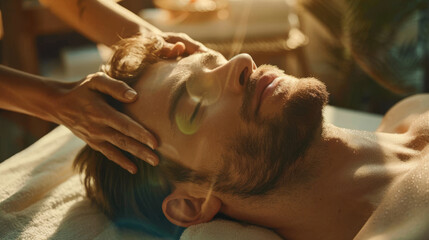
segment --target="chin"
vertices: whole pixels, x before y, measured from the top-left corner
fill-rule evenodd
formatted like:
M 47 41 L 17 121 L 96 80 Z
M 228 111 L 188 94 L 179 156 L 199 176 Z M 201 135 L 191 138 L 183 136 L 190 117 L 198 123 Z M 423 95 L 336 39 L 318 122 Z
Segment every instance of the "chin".
M 326 88 L 325 84 L 318 80 L 314 78 L 304 78 L 299 80 L 292 90 L 288 95 L 288 97 L 284 104 L 283 109 L 283 116 L 288 119 L 289 122 L 295 122 L 296 124 L 311 125 L 318 124 L 321 120 L 323 107 L 328 103 L 328 99 L 329 95 Z
M 328 93 L 325 85 L 321 82 L 313 78 L 306 78 L 298 81 L 288 96 L 286 101 L 282 110 L 282 115 L 275 122 L 276 131 L 281 131 L 280 135 L 282 140 L 280 145 L 282 149 L 288 149 L 282 153 L 287 164 L 293 163 L 302 156 L 304 156 L 306 151 L 314 138 L 323 121 L 323 107 L 328 103 Z
M 305 78 L 295 81 L 282 81 L 279 85 L 276 90 L 266 101 L 264 105 L 261 109 L 261 115 L 265 116 L 265 120 L 272 120 L 280 118 L 295 116 L 306 121 L 308 117 L 312 117 L 316 114 L 321 113 L 323 107 L 327 104 L 329 95 L 326 89 L 325 84 L 314 78 Z

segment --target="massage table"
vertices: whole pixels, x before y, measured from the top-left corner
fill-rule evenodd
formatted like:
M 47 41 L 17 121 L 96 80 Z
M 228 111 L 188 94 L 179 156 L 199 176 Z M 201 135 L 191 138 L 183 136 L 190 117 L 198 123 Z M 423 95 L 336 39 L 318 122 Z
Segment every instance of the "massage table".
M 72 166 L 73 159 L 80 149 L 84 146 L 84 142 L 75 136 L 65 126 L 59 126 L 29 147 L 13 156 L 0 164 L 0 239 L 133 239 L 159 239 L 142 232 L 130 230 L 121 230 L 85 197 L 85 191 L 78 174 L 73 171 Z M 215 239 L 244 239 L 248 240 L 265 239 L 282 239 L 271 230 L 256 226 L 225 220 L 214 220 L 214 221 L 189 227 L 182 233 L 181 240 L 202 239 L 206 240 Z M 326 121 L 330 122 L 337 126 L 347 128 L 371 131 L 375 130 L 381 121 L 382 116 L 327 106 L 324 112 Z

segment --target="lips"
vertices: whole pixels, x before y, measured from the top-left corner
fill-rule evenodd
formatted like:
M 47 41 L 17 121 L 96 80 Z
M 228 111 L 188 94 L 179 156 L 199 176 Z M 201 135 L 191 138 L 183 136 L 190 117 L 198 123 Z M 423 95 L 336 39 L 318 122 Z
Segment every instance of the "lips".
M 260 107 L 262 100 L 267 96 L 264 93 L 268 86 L 278 77 L 276 74 L 272 73 L 269 73 L 262 75 L 257 84 L 257 86 L 255 92 L 256 103 L 255 114 L 257 113 Z

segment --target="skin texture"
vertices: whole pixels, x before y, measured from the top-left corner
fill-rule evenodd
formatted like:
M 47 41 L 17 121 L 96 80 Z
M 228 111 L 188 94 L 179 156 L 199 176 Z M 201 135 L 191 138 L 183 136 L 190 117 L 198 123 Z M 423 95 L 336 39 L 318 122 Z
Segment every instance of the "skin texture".
M 314 116 L 317 111 L 312 106 L 324 105 L 327 95 L 322 84 L 312 79 L 298 80 L 271 66 L 263 66 L 256 68 L 250 56 L 245 54 L 238 55 L 228 62 L 219 54 L 213 53 L 197 54 L 177 61 L 161 62 L 154 65 L 134 87 L 143 95 L 140 100 L 126 108 L 133 118 L 137 119 L 157 133 L 160 140 L 164 139 L 159 151 L 163 156 L 177 161 L 191 169 L 214 173 L 213 178 L 214 190 L 227 191 L 243 195 L 252 195 L 264 193 L 273 188 L 282 174 L 302 153 L 313 133 L 307 129 L 316 130 L 320 124 L 320 117 L 305 118 L 310 113 Z M 219 91 L 218 98 L 214 103 L 204 102 L 199 108 L 194 121 L 196 132 L 192 134 L 181 131 L 179 117 L 188 120 L 198 104 L 191 97 L 192 93 L 185 93 L 176 104 L 176 111 L 172 114 L 167 110 L 171 109 L 169 97 L 185 80 L 189 84 L 209 83 L 210 90 L 215 89 Z M 259 105 L 257 101 L 260 95 L 258 81 L 265 76 L 279 77 L 278 91 Z M 272 101 L 284 100 L 290 98 L 287 105 L 267 105 Z M 304 108 L 308 110 L 297 119 L 292 113 Z M 241 168 L 241 180 L 231 173 Z M 201 156 L 195 155 L 194 149 L 201 152 Z M 308 88 L 308 82 L 312 82 L 313 89 Z M 156 103 L 150 105 L 144 104 L 145 101 Z M 142 112 L 149 113 L 143 117 L 139 116 Z M 315 94 L 301 94 L 301 92 L 311 92 Z M 260 175 L 258 171 L 264 171 L 266 175 Z M 243 181 L 242 179 L 252 179 L 252 181 Z M 290 83 L 289 88 L 283 83 Z M 288 124 L 295 127 L 288 128 Z M 288 141 L 294 137 L 295 141 Z M 205 153 L 210 153 L 208 158 Z M 306 129 L 301 131 L 296 129 Z
M 395 182 L 387 192 L 385 197 L 377 209 L 368 220 L 355 238 L 356 240 L 365 239 L 426 239 L 429 233 L 428 223 L 429 210 L 428 203 L 429 183 L 427 179 L 429 172 L 429 159 L 428 155 L 429 149 L 427 146 L 429 141 L 429 94 L 419 94 L 407 98 L 399 102 L 387 112 L 377 131 L 381 132 L 398 133 L 411 139 L 406 143 L 406 147 L 412 151 L 415 155 L 414 159 L 408 155 L 401 156 L 403 162 L 411 164 L 410 171 L 405 174 L 403 178 Z
M 259 195 L 246 196 L 218 189 L 212 184 L 176 183 L 173 192 L 163 200 L 163 211 L 169 221 L 183 227 L 209 221 L 219 212 L 237 220 L 259 225 L 275 230 L 280 235 L 287 239 L 377 239 L 380 234 L 388 239 L 400 233 L 403 237 L 413 231 L 412 239 L 424 239 L 427 229 L 428 191 L 417 191 L 415 186 L 425 189 L 426 179 L 417 176 L 427 176 L 428 147 L 429 136 L 427 94 L 416 98 L 420 104 L 417 112 L 407 111 L 406 102 L 400 103 L 388 113 L 378 132 L 364 132 L 340 128 L 321 122 L 306 150 L 282 175 L 273 191 Z M 182 62 L 157 63 L 133 86 L 144 97 L 126 107 L 126 113 L 156 133 L 159 140 L 159 153 L 192 169 L 212 173 L 222 172 L 224 164 L 222 160 L 229 147 L 233 145 L 236 134 L 250 128 L 257 137 L 258 132 L 257 125 L 264 129 L 264 124 L 283 117 L 283 109 L 295 99 L 300 102 L 307 96 L 314 96 L 320 89 L 317 81 L 300 80 L 284 76 L 281 83 L 262 103 L 252 121 L 240 116 L 246 94 L 239 76 L 247 67 L 246 79 L 251 83 L 252 73 L 258 72 L 247 54 L 226 61 L 220 57 L 212 66 L 200 65 L 205 61 L 197 56 Z M 207 81 L 212 78 L 222 82 L 222 93 L 217 102 L 206 106 L 201 115 L 195 118 L 202 123 L 194 134 L 184 134 L 178 127 L 176 122 L 170 123 L 168 109 L 168 99 L 179 79 L 187 79 L 186 65 L 189 71 L 200 72 L 197 79 Z M 181 112 L 192 113 L 198 103 L 186 95 L 177 105 Z M 317 116 L 316 109 L 322 110 L 323 104 L 302 105 L 311 113 L 300 120 Z M 231 171 L 231 180 L 246 182 L 254 180 L 239 171 Z M 411 206 L 397 208 L 405 195 L 412 195 Z M 260 169 L 260 165 L 248 157 L 248 168 Z M 401 134 L 395 133 L 396 124 L 401 125 Z M 305 110 L 295 111 L 295 115 L 306 114 Z M 248 103 L 252 107 L 257 106 L 257 101 Z M 412 228 L 420 220 L 420 228 Z M 262 175 L 267 174 L 266 170 L 260 170 Z M 254 77 L 258 83 L 262 78 Z M 228 161 L 239 161 L 236 157 Z M 149 106 L 143 102 L 153 102 Z

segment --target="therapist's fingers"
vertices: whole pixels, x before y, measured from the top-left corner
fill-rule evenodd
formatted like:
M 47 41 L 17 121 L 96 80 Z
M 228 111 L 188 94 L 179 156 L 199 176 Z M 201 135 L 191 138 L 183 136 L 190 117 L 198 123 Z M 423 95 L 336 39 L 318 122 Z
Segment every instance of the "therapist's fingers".
M 164 38 L 166 42 L 171 43 L 182 42 L 185 46 L 185 53 L 190 54 L 192 54 L 196 52 L 205 52 L 209 50 L 201 43 L 195 40 L 194 40 L 186 34 L 182 33 L 170 33 L 166 32 L 168 33 L 164 33 L 163 39 Z
M 95 150 L 100 152 L 110 160 L 114 162 L 132 174 L 134 174 L 137 172 L 137 168 L 135 164 L 130 160 L 119 150 L 108 142 L 88 142 L 89 146 Z
M 157 155 L 146 146 L 148 146 L 154 150 L 158 144 L 155 136 L 141 125 L 128 116 L 118 111 L 103 101 L 97 101 L 97 107 L 92 109 L 89 113 L 101 122 L 117 132 L 114 134 L 103 134 L 103 136 L 97 136 L 100 138 L 111 143 L 119 148 L 136 156 L 154 166 L 158 164 L 159 161 Z M 133 89 L 123 82 L 112 78 L 103 73 L 96 73 L 96 74 L 88 76 L 86 80 L 83 82 L 89 89 L 106 94 L 120 101 L 126 102 L 130 102 L 137 97 L 137 93 Z M 96 104 L 94 100 L 92 105 Z M 105 128 L 102 132 L 106 132 Z
M 136 144 L 135 140 L 145 144 L 149 147 L 153 149 L 157 148 L 157 141 L 155 137 L 151 133 L 138 123 L 125 114 L 119 112 L 108 106 L 104 111 L 106 115 L 105 123 L 113 129 L 115 129 L 121 135 L 115 134 L 115 137 L 119 140 L 108 140 L 114 144 L 118 147 L 139 157 L 150 163 L 152 165 L 157 165 L 158 161 L 157 155 L 153 151 L 147 152 L 148 148 L 141 144 Z M 132 141 L 130 140 L 135 139 Z
M 157 165 L 159 161 L 155 153 L 148 147 L 135 140 L 135 139 L 125 135 L 113 129 L 104 132 L 102 137 L 113 145 L 132 154 L 133 155 L 147 162 L 153 166 Z
M 138 93 L 124 82 L 112 78 L 106 74 L 101 72 L 96 73 L 87 76 L 87 80 L 82 83 L 87 84 L 89 88 L 110 96 L 114 98 L 119 101 L 127 103 L 135 101 L 137 98 Z
M 185 52 L 185 47 L 184 43 L 180 42 L 173 43 L 169 43 L 165 42 L 160 52 L 160 56 L 166 58 L 175 58 L 184 54 Z

